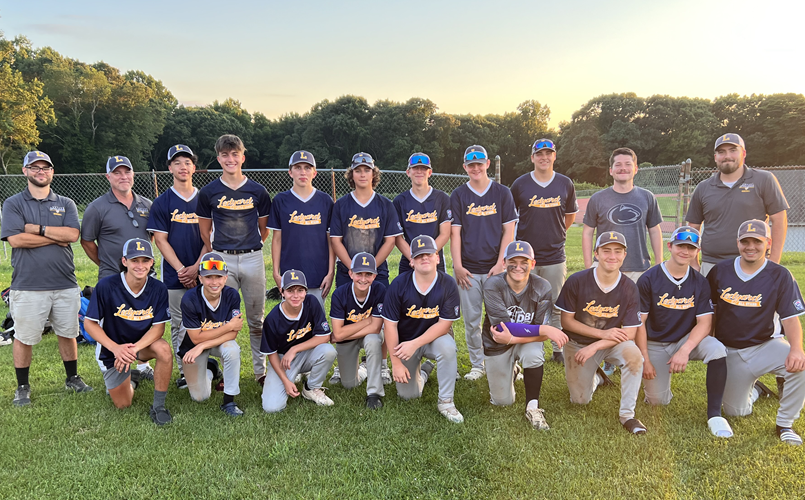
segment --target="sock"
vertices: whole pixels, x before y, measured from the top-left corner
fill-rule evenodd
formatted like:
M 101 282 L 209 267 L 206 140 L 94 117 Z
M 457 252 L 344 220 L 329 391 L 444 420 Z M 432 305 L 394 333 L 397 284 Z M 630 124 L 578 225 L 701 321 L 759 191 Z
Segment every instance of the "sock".
M 538 400 L 540 396 L 541 387 L 543 379 L 543 365 L 535 368 L 527 368 L 523 370 L 525 390 L 526 394 L 526 401 Z
M 538 407 L 538 400 L 534 399 L 529 401 L 528 402 L 526 410 L 526 411 L 539 408 Z
M 727 374 L 727 369 L 726 356 L 709 362 L 707 366 L 706 379 L 707 403 L 707 413 L 708 419 L 714 417 L 721 416 L 721 409 Z
M 752 403 L 756 402 L 758 399 L 760 395 L 759 392 L 757 388 L 753 386 L 752 391 L 750 397 Z
M 137 365 L 137 369 L 141 371 L 143 371 L 151 368 L 149 364 L 147 362 L 145 363 L 138 363 Z
M 15 368 L 18 385 L 29 385 L 29 371 L 30 367 L 26 367 L 22 368 Z
M 223 405 L 230 404 L 228 403 L 234 402 L 234 396 L 226 394 L 224 394 L 223 399 Z
M 76 375 L 77 375 L 77 360 L 73 360 L 71 361 L 63 361 L 64 367 L 65 367 L 66 375 L 68 379 Z
M 167 393 L 167 391 L 161 391 L 155 390 L 154 393 L 153 408 L 157 408 L 161 406 L 164 407 Z

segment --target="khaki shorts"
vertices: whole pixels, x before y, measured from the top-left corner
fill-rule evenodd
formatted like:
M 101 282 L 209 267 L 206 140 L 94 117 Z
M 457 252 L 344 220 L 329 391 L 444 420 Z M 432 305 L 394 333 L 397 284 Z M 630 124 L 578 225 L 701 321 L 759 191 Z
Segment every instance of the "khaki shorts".
M 80 297 L 78 288 L 44 291 L 26 291 L 10 290 L 10 312 L 14 321 L 15 338 L 22 343 L 28 345 L 37 345 L 41 340 L 45 324 L 49 320 L 56 335 L 67 338 L 76 338 L 79 332 L 78 327 L 78 313 L 80 309 Z

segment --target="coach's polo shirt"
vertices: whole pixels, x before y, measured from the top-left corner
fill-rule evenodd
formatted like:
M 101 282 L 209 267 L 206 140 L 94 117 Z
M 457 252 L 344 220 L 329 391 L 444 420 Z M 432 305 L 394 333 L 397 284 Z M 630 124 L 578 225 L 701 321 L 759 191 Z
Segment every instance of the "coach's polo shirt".
M 743 222 L 752 219 L 766 220 L 768 215 L 773 215 L 790 208 L 776 177 L 770 172 L 744 167 L 744 174 L 730 189 L 721 180 L 721 175 L 719 171 L 697 186 L 692 196 L 686 219 L 690 224 L 704 224 L 701 237 L 702 261 L 710 263 L 716 263 L 739 256 L 736 242 L 738 229 Z
M 62 246 L 55 243 L 37 248 L 12 248 L 11 264 L 13 268 L 11 289 L 23 291 L 62 290 L 77 287 L 73 254 L 71 246 Z M 39 200 L 34 198 L 27 187 L 24 191 L 8 198 L 3 205 L 2 231 L 0 236 L 5 242 L 11 236 L 24 233 L 25 224 L 37 224 L 54 227 L 68 227 L 79 229 L 78 215 L 75 203 L 69 198 L 55 194 L 52 190 L 46 198 Z

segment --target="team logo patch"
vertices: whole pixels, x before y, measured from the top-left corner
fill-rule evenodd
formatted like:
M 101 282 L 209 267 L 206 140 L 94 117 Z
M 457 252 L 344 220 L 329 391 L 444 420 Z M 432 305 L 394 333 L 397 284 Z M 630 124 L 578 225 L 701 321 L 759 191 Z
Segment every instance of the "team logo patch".
M 452 215 L 452 211 L 451 209 L 447 209 L 447 214 L 448 218 L 451 218 L 451 220 L 453 216 Z
M 455 306 L 454 308 L 454 312 L 455 316 L 459 316 L 459 310 L 460 310 L 459 306 Z
M 48 209 L 53 215 L 58 216 L 63 216 L 65 212 L 65 207 L 60 207 L 55 205 L 48 208 Z
M 805 310 L 805 305 L 804 307 L 802 301 L 798 299 L 793 302 L 793 304 L 796 310 L 801 311 Z
M 527 313 L 520 307 L 515 305 L 507 308 L 507 312 L 511 322 L 517 323 L 521 323 L 530 324 L 534 317 L 534 313 Z
M 401 224 L 398 220 L 397 225 L 399 230 L 402 231 L 403 229 Z
M 141 207 L 137 206 L 136 209 L 137 213 L 142 217 L 148 217 L 149 213 L 149 209 L 146 207 Z
M 166 309 L 167 315 L 170 319 L 171 316 L 170 309 L 169 307 Z
M 752 183 L 744 183 L 738 187 L 742 191 L 740 192 L 748 193 L 750 189 L 756 188 L 754 187 L 756 186 Z
M 240 316 L 241 313 L 240 310 L 236 309 L 233 309 L 231 312 L 231 318 L 236 318 L 234 317 Z
M 377 308 L 378 314 L 382 314 L 383 306 L 382 302 L 381 304 L 380 302 L 378 305 L 377 303 Z
M 612 223 L 618 225 L 630 225 L 639 221 L 642 217 L 642 212 L 640 208 L 635 205 L 627 203 L 623 203 L 614 205 L 607 213 L 607 219 Z
M 328 332 L 331 330 L 327 321 L 324 322 L 322 322 L 321 325 L 322 329 L 326 332 Z

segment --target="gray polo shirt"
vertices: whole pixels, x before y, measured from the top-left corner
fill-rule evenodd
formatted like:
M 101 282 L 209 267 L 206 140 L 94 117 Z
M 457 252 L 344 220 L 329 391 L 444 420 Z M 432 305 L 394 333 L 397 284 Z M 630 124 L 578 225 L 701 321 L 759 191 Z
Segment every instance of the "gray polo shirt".
M 736 242 L 738 229 L 744 221 L 752 219 L 767 220 L 767 216 L 776 214 L 789 208 L 789 207 L 777 178 L 770 172 L 745 167 L 743 176 L 730 188 L 723 183 L 719 172 L 699 184 L 694 191 L 685 220 L 694 224 L 704 224 L 702 230 L 702 261 L 716 264 L 722 260 L 734 258 L 739 255 Z
M 146 227 L 152 202 L 148 199 L 134 193 L 131 207 L 127 207 L 116 199 L 111 190 L 89 204 L 84 214 L 81 229 L 81 239 L 91 241 L 95 241 L 98 246 L 98 257 L 100 261 L 98 280 L 111 275 L 119 274 L 124 243 L 128 240 L 134 238 L 151 239 Z M 134 227 L 132 220 L 137 221 L 139 227 Z M 128 211 L 132 211 L 133 219 L 128 216 Z
M 37 248 L 12 248 L 11 263 L 13 268 L 11 290 L 26 291 L 63 290 L 78 287 L 75 272 L 72 248 L 68 245 L 64 247 L 55 243 Z M 41 200 L 35 199 L 27 188 L 23 191 L 5 200 L 0 238 L 5 241 L 11 236 L 23 233 L 25 224 L 37 224 L 46 226 L 79 228 L 78 214 L 74 201 L 69 198 L 58 195 L 51 190 L 48 196 Z

